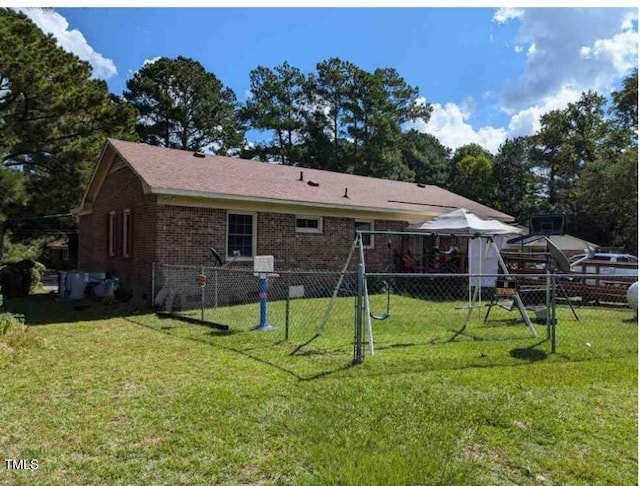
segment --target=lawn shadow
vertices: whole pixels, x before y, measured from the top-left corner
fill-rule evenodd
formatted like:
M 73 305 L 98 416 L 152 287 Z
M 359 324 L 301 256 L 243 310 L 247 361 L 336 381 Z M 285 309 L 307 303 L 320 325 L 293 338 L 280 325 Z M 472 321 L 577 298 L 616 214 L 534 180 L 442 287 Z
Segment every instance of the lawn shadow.
M 292 376 L 299 381 L 309 381 L 333 375 L 346 370 L 354 366 L 351 362 L 333 368 L 308 375 L 302 375 L 295 371 L 286 367 L 281 364 L 249 352 L 260 349 L 271 348 L 287 342 L 283 340 L 260 347 L 248 348 L 239 348 L 206 339 L 193 336 L 184 336 L 178 335 L 171 331 L 181 326 L 168 326 L 156 327 L 139 321 L 129 316 L 120 316 L 125 320 L 135 325 L 179 339 L 198 343 L 232 352 L 257 362 L 261 364 L 266 365 Z M 205 334 L 210 336 L 218 337 L 228 334 L 228 332 L 218 332 L 212 331 Z M 197 323 L 192 323 L 193 326 L 201 326 Z M 242 333 L 247 331 L 236 331 L 236 333 Z
M 513 357 L 517 359 L 525 360 L 531 362 L 546 360 L 548 356 L 546 352 L 538 349 L 528 348 L 518 348 L 511 350 L 509 354 Z
M 548 359 L 548 353 L 540 349 L 535 349 L 539 346 L 548 341 L 544 339 L 526 348 L 515 348 L 510 351 L 510 356 L 514 358 L 519 359 L 530 362 L 541 361 Z
M 31 326 L 104 320 L 138 314 L 145 312 L 130 303 L 115 303 L 109 306 L 99 300 L 89 299 L 84 299 L 76 301 L 64 300 L 53 294 L 36 294 L 25 297 L 5 299 L 4 304 L 5 311 L 24 316 L 25 323 Z

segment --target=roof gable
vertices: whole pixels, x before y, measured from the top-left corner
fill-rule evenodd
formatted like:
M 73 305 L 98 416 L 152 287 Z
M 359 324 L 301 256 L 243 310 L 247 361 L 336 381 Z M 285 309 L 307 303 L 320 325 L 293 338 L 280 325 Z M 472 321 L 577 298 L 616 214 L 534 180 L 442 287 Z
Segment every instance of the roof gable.
M 79 207 L 75 212 L 81 214 L 84 212 L 91 211 L 106 178 L 109 174 L 124 169 L 128 169 L 132 171 L 140 181 L 144 192 L 146 193 L 150 192 L 148 186 L 127 160 L 119 154 L 113 145 L 108 139 L 104 146 L 86 189 Z

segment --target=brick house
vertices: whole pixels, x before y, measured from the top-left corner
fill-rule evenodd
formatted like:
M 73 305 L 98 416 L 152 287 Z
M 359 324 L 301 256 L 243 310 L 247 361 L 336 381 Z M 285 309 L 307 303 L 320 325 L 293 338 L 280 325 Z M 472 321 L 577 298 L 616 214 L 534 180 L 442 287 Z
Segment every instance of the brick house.
M 120 278 L 123 287 L 132 290 L 137 298 L 148 301 L 150 297 L 153 262 L 182 265 L 210 265 L 212 261 L 208 248 L 213 247 L 225 258 L 250 264 L 254 255 L 274 255 L 277 268 L 338 269 L 343 265 L 354 238 L 356 228 L 399 231 L 408 225 L 424 221 L 455 208 L 465 207 L 479 215 L 506 221 L 513 220 L 510 216 L 435 186 L 388 180 L 209 155 L 110 139 L 106 143 L 80 206 L 76 211 L 79 222 L 79 269 L 83 271 L 110 272 Z M 382 244 L 376 245 L 375 236 L 370 236 L 368 254 L 374 262 L 388 261 L 388 248 Z

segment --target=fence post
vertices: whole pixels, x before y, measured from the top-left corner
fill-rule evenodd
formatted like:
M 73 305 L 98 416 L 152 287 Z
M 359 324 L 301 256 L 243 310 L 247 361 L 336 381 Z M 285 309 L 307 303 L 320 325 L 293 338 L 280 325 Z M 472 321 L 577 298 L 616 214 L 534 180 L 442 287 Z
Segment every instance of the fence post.
M 201 290 L 201 320 L 205 321 L 204 320 L 205 298 L 205 291 L 206 279 L 204 282 L 200 284 Z M 201 266 L 201 270 L 200 274 L 204 279 L 204 266 Z
M 214 309 L 217 310 L 218 304 L 218 267 L 214 267 Z
M 551 352 L 552 354 L 556 352 L 556 328 L 557 324 L 556 307 L 556 299 L 557 283 L 555 273 L 552 276 L 551 301 L 551 316 L 550 320 L 551 326 Z
M 151 276 L 151 299 L 150 297 L 151 302 L 150 302 L 153 309 L 155 302 L 155 269 L 156 263 L 154 262 L 152 263 Z M 59 291 L 60 289 L 60 277 L 59 279 Z
M 289 332 L 290 310 L 290 278 L 287 272 L 285 279 L 285 290 L 286 294 L 285 309 L 285 340 L 289 341 Z
M 546 285 L 545 302 L 546 310 L 545 315 L 545 319 L 547 339 L 551 340 L 551 318 L 550 314 L 551 298 L 551 278 L 549 268 L 546 271 Z
M 355 307 L 354 332 L 354 352 L 353 363 L 356 364 L 362 363 L 364 359 L 363 338 L 363 316 L 364 284 L 364 268 L 362 264 L 358 264 L 357 287 L 357 291 Z

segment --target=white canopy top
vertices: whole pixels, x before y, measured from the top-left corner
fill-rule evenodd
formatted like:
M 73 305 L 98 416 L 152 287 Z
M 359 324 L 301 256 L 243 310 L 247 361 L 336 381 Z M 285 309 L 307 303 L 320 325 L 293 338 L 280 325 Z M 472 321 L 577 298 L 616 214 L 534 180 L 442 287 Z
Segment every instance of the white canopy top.
M 493 219 L 483 219 L 466 209 L 462 208 L 445 214 L 440 215 L 424 223 L 409 226 L 406 230 L 413 231 L 418 231 L 432 233 L 443 233 L 461 236 L 471 236 L 475 235 L 488 236 L 515 234 L 520 234 L 524 231 L 518 228 Z

